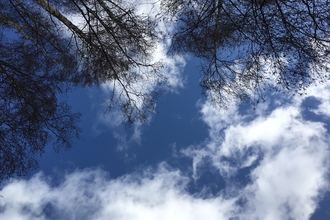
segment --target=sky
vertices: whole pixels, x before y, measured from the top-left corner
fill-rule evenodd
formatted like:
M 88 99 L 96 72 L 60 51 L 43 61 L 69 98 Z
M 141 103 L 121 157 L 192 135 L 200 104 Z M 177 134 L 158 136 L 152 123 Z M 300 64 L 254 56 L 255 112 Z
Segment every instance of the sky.
M 156 59 L 161 58 L 166 64 L 163 74 L 169 78 L 169 85 L 157 101 L 157 112 L 150 115 L 146 123 L 134 124 L 130 127 L 124 125 L 118 112 L 104 113 L 104 107 L 108 94 L 108 84 L 97 88 L 77 89 L 67 96 L 74 111 L 81 111 L 82 140 L 77 140 L 72 149 L 55 153 L 50 145 L 45 149 L 45 153 L 39 158 L 40 168 L 21 179 L 10 179 L 0 187 L 0 219 L 132 219 L 141 220 L 156 219 L 160 220 L 175 219 L 185 220 L 214 219 L 263 219 L 267 220 L 286 219 L 330 219 L 330 194 L 329 189 L 330 151 L 330 83 L 312 85 L 304 96 L 295 96 L 291 98 L 284 94 L 276 93 L 268 94 L 266 102 L 253 105 L 249 103 L 232 103 L 227 110 L 215 109 L 207 96 L 202 96 L 199 84 L 200 73 L 198 60 L 191 57 L 167 57 L 166 48 L 170 42 L 166 42 L 157 49 Z

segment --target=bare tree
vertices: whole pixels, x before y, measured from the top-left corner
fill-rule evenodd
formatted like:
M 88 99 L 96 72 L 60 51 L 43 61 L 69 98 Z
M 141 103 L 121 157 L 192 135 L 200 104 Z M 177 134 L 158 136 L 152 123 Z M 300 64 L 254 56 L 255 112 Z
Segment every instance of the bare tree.
M 79 64 L 79 71 L 75 74 L 74 83 L 81 84 L 87 86 L 108 82 L 112 82 L 112 95 L 109 99 L 108 108 L 110 109 L 114 106 L 120 106 L 124 114 L 123 115 L 126 122 L 132 123 L 136 120 L 144 121 L 146 118 L 146 112 L 154 110 L 155 92 L 149 91 L 143 93 L 141 88 L 136 88 L 135 83 L 142 79 L 146 85 L 155 79 L 161 81 L 162 77 L 158 74 L 162 64 L 152 62 L 152 55 L 155 43 L 158 39 L 155 29 L 155 22 L 145 15 L 138 15 L 134 12 L 133 8 L 115 1 L 105 0 L 77 0 L 53 1 L 55 7 L 45 0 L 34 0 L 34 2 L 47 12 L 53 19 L 57 19 L 56 23 L 67 28 L 71 35 L 76 54 Z M 80 25 L 76 25 L 65 16 L 65 15 L 55 8 L 57 4 L 64 12 L 73 14 L 79 19 Z
M 302 94 L 307 87 L 313 82 L 323 82 L 328 79 L 327 73 L 329 69 L 329 42 L 330 30 L 329 26 L 330 2 L 325 0 L 244 0 L 163 0 L 163 10 L 177 21 L 177 30 L 173 37 L 172 52 L 188 52 L 202 59 L 202 76 L 201 85 L 204 92 L 209 94 L 215 105 L 225 109 L 229 101 L 246 99 L 252 96 L 257 100 L 264 99 L 265 90 L 270 88 L 290 94 Z
M 80 129 L 77 128 L 78 114 L 72 113 L 67 105 L 59 100 L 58 96 L 68 89 L 68 81 L 75 70 L 75 59 L 73 55 L 67 48 L 69 41 L 65 40 L 52 24 L 51 19 L 45 19 L 43 15 L 33 10 L 28 14 L 16 4 L 10 1 L 5 3 L 2 0 L 0 16 L 0 101 L 0 179 L 18 175 L 24 175 L 30 170 L 36 168 L 38 164 L 35 156 L 43 153 L 45 145 L 54 139 L 55 150 L 62 148 L 67 149 L 71 147 L 72 138 L 77 138 Z
M 148 84 L 148 79 L 157 81 L 160 64 L 151 62 L 154 43 L 158 38 L 154 30 L 154 23 L 146 16 L 137 16 L 133 9 L 117 1 L 99 0 L 0 0 L 0 149 L 0 178 L 26 174 L 31 169 L 36 168 L 38 164 L 35 155 L 42 154 L 46 144 L 53 140 L 55 149 L 71 148 L 72 138 L 77 138 L 79 131 L 77 124 L 79 115 L 71 112 L 69 106 L 61 100 L 61 94 L 74 86 L 84 86 L 99 85 L 106 82 L 111 83 L 112 93 L 108 107 L 118 106 L 122 109 L 124 117 L 128 123 L 145 119 L 147 112 L 154 109 L 154 95 L 153 91 L 143 92 L 133 84 L 142 79 Z

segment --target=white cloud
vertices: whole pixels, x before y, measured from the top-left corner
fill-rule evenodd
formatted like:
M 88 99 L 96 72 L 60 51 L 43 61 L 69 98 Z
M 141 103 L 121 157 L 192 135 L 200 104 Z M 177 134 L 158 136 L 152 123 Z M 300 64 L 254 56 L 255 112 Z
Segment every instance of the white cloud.
M 261 109 L 243 114 L 239 112 L 237 106 L 232 106 L 226 114 L 218 114 L 208 101 L 200 105 L 202 118 L 209 128 L 209 138 L 198 146 L 191 146 L 180 152 L 194 159 L 191 167 L 194 171 L 193 176 L 187 176 L 163 163 L 156 170 L 148 169 L 126 175 L 116 179 L 110 179 L 107 173 L 99 169 L 77 171 L 65 175 L 61 184 L 53 184 L 49 178 L 39 174 L 28 180 L 18 181 L 14 180 L 4 185 L 0 193 L 0 219 L 128 219 L 178 219 L 182 220 L 201 219 L 228 219 L 232 217 L 239 219 L 308 219 L 316 209 L 320 198 L 329 188 L 327 176 L 329 172 L 329 149 L 330 137 L 324 123 L 307 120 L 302 116 L 301 104 L 304 98 L 292 103 L 282 104 L 271 110 L 267 104 L 262 104 Z M 206 195 L 207 190 L 192 195 L 188 190 L 188 183 L 193 184 L 201 178 L 204 169 L 200 169 L 206 160 L 210 161 L 226 181 L 226 187 L 214 196 Z M 244 185 L 232 181 L 243 168 L 251 170 L 248 174 L 249 182 Z M 130 137 L 118 133 L 118 138 L 123 138 L 122 146 L 129 144 L 126 140 L 139 142 L 140 135 L 138 126 Z M 316 109 L 327 105 L 326 91 L 316 89 L 313 94 L 322 102 Z M 322 109 L 315 114 L 326 114 Z M 180 159 L 179 151 L 175 158 Z
M 308 219 L 317 207 L 320 190 L 324 190 L 327 186 L 327 181 L 324 175 L 327 171 L 329 167 L 325 163 L 325 156 L 321 154 L 326 153 L 329 157 L 328 153 L 318 149 L 314 150 L 305 146 L 293 148 L 287 146 L 274 156 L 267 155 L 256 169 L 251 174 L 253 181 L 251 185 L 247 186 L 244 190 L 248 200 L 246 210 L 254 210 L 253 213 L 246 212 L 250 219 L 291 219 Z
M 188 179 L 182 176 L 179 171 L 169 170 L 162 163 L 156 171 L 146 170 L 142 173 L 127 175 L 117 179 L 110 180 L 105 173 L 99 170 L 85 170 L 67 174 L 61 184 L 53 186 L 41 174 L 35 175 L 32 179 L 24 181 L 13 181 L 8 184 L 0 191 L 4 198 L 0 199 L 0 219 L 51 219 L 53 215 L 57 219 L 134 219 L 138 220 L 159 219 L 185 219 L 190 220 L 206 218 L 207 219 L 227 219 L 227 212 L 235 200 L 231 199 L 225 200 L 221 197 L 208 199 L 202 199 L 187 193 L 184 189 L 187 183 Z
M 205 219 L 228 219 L 232 218 L 243 219 L 308 219 L 316 209 L 321 195 L 328 190 L 327 174 L 329 173 L 329 136 L 322 123 L 304 120 L 299 109 L 299 104 L 279 107 L 266 114 L 255 113 L 254 118 L 246 118 L 233 109 L 229 116 L 220 115 L 216 116 L 206 101 L 202 108 L 203 118 L 210 128 L 210 137 L 199 146 L 191 147 L 182 152 L 194 159 L 193 167 L 195 171 L 192 177 L 187 176 L 163 163 L 156 169 L 145 169 L 139 172 L 128 174 L 116 179 L 111 179 L 106 172 L 99 169 L 88 169 L 66 174 L 60 184 L 53 184 L 51 180 L 39 173 L 29 180 L 18 181 L 14 180 L 6 184 L 0 192 L 0 219 L 144 219 L 178 219 L 182 220 Z M 202 169 L 198 169 L 205 159 L 211 159 L 213 166 L 217 168 L 226 181 L 226 187 L 216 195 L 211 196 L 204 191 L 193 194 L 188 192 L 188 183 L 201 177 Z M 249 175 L 250 182 L 245 185 L 240 185 L 231 181 L 239 169 L 251 167 L 251 171 Z M 234 163 L 229 163 L 226 159 L 230 159 Z
M 300 99 L 308 97 L 313 97 L 320 101 L 320 105 L 316 108 L 312 110 L 315 114 L 326 115 L 324 116 L 330 117 L 330 110 L 329 112 L 330 106 L 330 82 L 328 81 L 322 84 L 314 85 L 313 85 L 309 87 L 306 91 L 306 93 L 309 95 L 298 99 L 302 100 Z M 314 106 L 309 106 L 312 107 L 316 107 Z
M 205 143 L 185 149 L 182 153 L 193 158 L 194 177 L 200 177 L 202 172 L 198 167 L 203 165 L 203 161 L 211 159 L 213 166 L 217 168 L 229 185 L 234 183 L 230 182 L 242 168 L 252 168 L 249 176 L 251 180 L 249 184 L 240 189 L 239 196 L 244 205 L 233 209 L 237 216 L 243 219 L 291 219 L 308 219 L 317 207 L 320 195 L 329 189 L 327 177 L 329 170 L 329 149 L 330 137 L 323 123 L 303 119 L 301 105 L 303 98 L 292 103 L 284 104 L 271 110 L 266 104 L 262 104 L 261 109 L 247 114 L 240 114 L 238 106 L 234 106 L 225 114 L 217 114 L 216 110 L 212 108 L 211 103 L 207 100 L 201 107 L 202 119 L 209 127 L 209 138 Z M 329 101 L 327 93 L 329 88 L 310 87 L 318 92 L 310 93 L 322 102 L 314 113 L 318 114 L 326 114 Z

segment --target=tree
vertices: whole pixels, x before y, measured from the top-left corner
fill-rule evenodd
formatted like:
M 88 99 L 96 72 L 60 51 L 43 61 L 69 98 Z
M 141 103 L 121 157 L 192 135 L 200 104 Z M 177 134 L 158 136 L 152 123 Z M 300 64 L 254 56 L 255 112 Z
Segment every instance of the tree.
M 74 78 L 74 82 L 85 86 L 98 85 L 105 82 L 113 82 L 112 95 L 108 104 L 108 108 L 119 105 L 124 113 L 123 116 L 126 122 L 130 124 L 137 120 L 144 121 L 146 118 L 146 112 L 154 110 L 154 103 L 155 93 L 151 91 L 144 93 L 141 92 L 141 88 L 136 88 L 135 83 L 141 79 L 145 80 L 146 85 L 153 80 L 160 81 L 163 77 L 158 73 L 161 67 L 161 63 L 152 63 L 152 55 L 155 43 L 158 39 L 158 35 L 155 30 L 155 23 L 147 16 L 135 14 L 132 6 L 125 5 L 121 5 L 119 1 L 101 0 L 55 0 L 51 2 L 59 8 L 62 8 L 64 12 L 77 16 L 81 23 L 79 26 L 70 21 L 66 16 L 45 0 L 32 0 L 52 17 L 58 19 L 53 24 L 60 27 L 65 27 L 69 32 L 73 41 L 71 45 L 74 49 L 78 61 L 79 69 L 76 73 Z
M 257 100 L 264 98 L 266 88 L 293 94 L 296 93 L 301 94 L 313 82 L 322 82 L 329 79 L 327 73 L 329 69 L 330 11 L 330 2 L 326 0 L 221 0 L 164 0 L 162 4 L 166 14 L 172 16 L 177 22 L 177 31 L 173 34 L 172 52 L 191 53 L 202 60 L 202 77 L 201 84 L 204 93 L 208 93 L 214 104 L 224 109 L 231 100 L 243 100 L 252 96 Z
M 105 0 L 24 0 L 0 0 L 0 112 L 0 179 L 18 175 L 23 175 L 38 165 L 35 155 L 42 154 L 44 147 L 53 139 L 55 150 L 62 148 L 69 149 L 72 145 L 72 138 L 78 137 L 79 131 L 77 124 L 80 114 L 72 113 L 69 106 L 61 99 L 61 95 L 74 86 L 90 86 L 108 82 L 112 83 L 112 94 L 108 107 L 119 105 L 127 122 L 131 123 L 135 120 L 145 120 L 146 111 L 154 109 L 153 93 L 143 93 L 133 85 L 137 80 L 150 78 L 157 79 L 160 63 L 151 63 L 151 55 L 154 43 L 157 39 L 153 23 L 148 17 L 136 15 L 132 9 L 118 2 Z

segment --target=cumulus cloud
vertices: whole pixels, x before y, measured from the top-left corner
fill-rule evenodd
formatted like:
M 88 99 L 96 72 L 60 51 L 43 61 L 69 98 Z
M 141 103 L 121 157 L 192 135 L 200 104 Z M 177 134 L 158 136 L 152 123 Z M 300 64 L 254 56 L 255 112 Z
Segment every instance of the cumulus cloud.
M 329 170 L 325 163 L 325 157 L 321 153 L 328 153 L 318 149 L 314 150 L 312 147 L 305 149 L 306 145 L 302 147 L 284 148 L 274 156 L 267 155 L 261 163 L 251 174 L 253 180 L 251 184 L 247 186 L 244 190 L 247 202 L 244 215 L 248 215 L 250 219 L 308 219 L 317 207 L 319 194 L 327 188 L 327 181 L 325 174 Z
M 313 97 L 320 102 L 318 106 L 310 106 L 313 107 L 312 111 L 316 114 L 320 115 L 324 115 L 328 117 L 330 117 L 330 110 L 329 112 L 330 106 L 330 92 L 329 94 L 330 88 L 330 84 L 329 82 L 325 82 L 325 83 L 317 85 L 314 84 L 309 87 L 306 91 L 306 97 Z M 299 97 L 298 101 L 304 100 L 305 97 Z
M 180 172 L 166 168 L 165 164 L 161 164 L 156 171 L 146 170 L 141 173 L 130 174 L 117 179 L 110 179 L 105 172 L 98 169 L 77 171 L 66 175 L 61 183 L 53 186 L 48 179 L 39 173 L 29 180 L 23 181 L 13 181 L 7 184 L 1 191 L 3 197 L 0 201 L 0 219 L 100 219 L 134 219 L 138 220 L 159 219 L 181 219 L 198 220 L 203 218 L 210 219 L 227 219 L 227 212 L 235 200 L 229 199 L 225 200 L 221 197 L 206 199 L 202 199 L 186 193 L 185 188 L 188 181 L 186 177 L 182 176 Z
M 239 106 L 234 106 L 225 114 L 220 114 L 212 107 L 210 102 L 206 101 L 201 107 L 202 119 L 209 127 L 209 139 L 200 145 L 189 147 L 181 152 L 185 155 L 193 158 L 194 177 L 199 178 L 203 170 L 198 168 L 203 166 L 204 161 L 208 160 L 226 180 L 228 185 L 238 183 L 231 181 L 244 169 L 248 169 L 247 175 L 248 183 L 240 188 L 239 196 L 240 206 L 235 209 L 236 217 L 243 219 L 308 219 L 316 209 L 321 195 L 328 189 L 329 157 L 329 149 L 330 137 L 324 123 L 305 119 L 302 114 L 303 108 L 302 104 L 305 99 L 312 96 L 319 100 L 321 104 L 310 110 L 317 114 L 327 115 L 329 102 L 328 95 L 328 86 L 318 87 L 310 87 L 310 96 L 295 99 L 293 103 L 276 101 L 268 104 L 263 103 L 258 110 L 242 114 L 239 110 Z M 271 103 L 278 107 L 270 108 Z
M 192 167 L 194 171 L 193 176 L 188 176 L 187 172 L 181 172 L 163 162 L 155 169 L 149 168 L 125 175 L 116 179 L 111 179 L 108 174 L 100 169 L 92 169 L 80 170 L 64 175 L 60 181 L 54 181 L 40 173 L 27 180 L 13 180 L 4 185 L 0 192 L 0 219 L 167 219 L 247 219 L 308 219 L 316 209 L 320 198 L 329 188 L 327 176 L 329 172 L 329 135 L 323 123 L 307 120 L 302 117 L 300 103 L 286 104 L 265 112 L 255 111 L 253 117 L 247 116 L 238 111 L 237 106 L 227 115 L 216 114 L 207 101 L 201 106 L 202 118 L 209 127 L 209 138 L 199 145 L 189 147 L 180 152 L 193 159 Z M 207 159 L 226 181 L 226 187 L 211 196 L 206 189 L 192 194 L 189 190 L 189 184 L 194 184 L 202 175 L 203 169 L 199 169 Z M 242 169 L 249 170 L 246 174 L 249 180 L 244 185 L 235 180 L 236 176 Z M 267 110 L 267 105 L 262 107 Z

